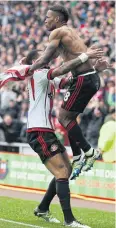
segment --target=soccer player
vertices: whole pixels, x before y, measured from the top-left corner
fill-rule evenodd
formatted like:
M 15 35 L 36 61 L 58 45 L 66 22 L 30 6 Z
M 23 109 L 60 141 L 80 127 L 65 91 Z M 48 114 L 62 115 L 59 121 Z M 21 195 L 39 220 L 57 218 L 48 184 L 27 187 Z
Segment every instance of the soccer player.
M 70 163 L 64 147 L 57 138 L 54 132 L 51 121 L 51 117 L 52 101 L 54 93 L 54 89 L 55 77 L 62 75 L 68 72 L 72 69 L 83 63 L 85 61 L 85 56 L 82 54 L 75 59 L 67 62 L 59 67 L 54 69 L 45 68 L 38 70 L 33 73 L 32 77 L 28 79 L 28 85 L 30 105 L 28 115 L 27 138 L 29 144 L 35 152 L 39 155 L 41 160 L 48 170 L 53 174 L 55 178 L 53 178 L 43 199 L 41 203 L 37 207 L 34 212 L 36 216 L 41 217 L 50 222 L 54 222 L 58 223 L 59 221 L 55 218 L 51 217 L 49 213 L 49 206 L 53 198 L 57 194 L 59 199 L 64 216 L 64 221 L 65 219 L 64 225 L 66 226 L 84 228 L 89 228 L 89 226 L 82 224 L 76 220 L 71 210 L 70 201 L 70 195 L 69 182 L 68 180 L 70 176 L 71 172 L 71 165 Z M 38 55 L 38 51 L 34 50 L 29 53 L 26 59 L 26 64 L 31 64 L 32 60 L 37 59 Z M 93 56 L 94 50 L 89 51 L 91 52 L 84 54 L 87 56 Z
M 83 56 L 83 54 L 59 67 L 54 69 L 50 69 L 47 67 L 40 70 L 35 71 L 28 79 L 28 85 L 30 105 L 28 115 L 28 126 L 27 134 L 28 142 L 32 148 L 40 157 L 43 163 L 46 167 L 54 176 L 42 201 L 37 207 L 34 212 L 35 215 L 43 218 L 49 222 L 59 223 L 59 220 L 50 216 L 49 211 L 49 206 L 54 196 L 57 194 L 61 205 L 65 220 L 64 225 L 66 226 L 82 228 L 89 228 L 89 226 L 82 224 L 76 220 L 71 210 L 70 201 L 70 192 L 68 179 L 69 179 L 71 172 L 71 166 L 67 155 L 63 146 L 57 138 L 54 132 L 52 125 L 50 115 L 51 117 L 52 101 L 54 93 L 54 84 L 57 80 L 56 76 L 62 75 L 81 64 L 85 61 L 85 55 L 89 57 L 95 55 L 95 50 L 91 50 Z M 30 67 L 27 65 L 24 70 L 21 65 L 21 67 L 14 67 L 10 69 L 5 73 L 0 75 L 0 82 L 1 86 L 10 80 L 15 81 L 19 79 L 23 80 L 28 76 L 27 71 Z M 35 60 L 36 60 L 41 53 L 36 50 L 32 50 L 28 55 L 26 59 L 26 64 L 31 64 Z M 96 67 L 107 67 L 102 61 L 101 64 L 96 65 Z M 62 85 L 62 78 L 60 85 Z
M 73 153 L 73 174 L 72 178 L 78 176 L 81 170 L 86 171 L 90 169 L 93 165 L 96 159 L 99 157 L 100 153 L 99 149 L 92 148 L 90 144 L 86 140 L 83 135 L 81 130 L 76 120 L 77 116 L 82 113 L 86 106 L 90 100 L 99 89 L 100 85 L 100 80 L 98 74 L 94 68 L 93 70 L 93 65 L 91 60 L 85 55 L 83 53 L 84 60 L 88 60 L 83 64 L 79 68 L 76 67 L 71 71 L 73 76 L 73 82 L 70 86 L 64 97 L 64 100 L 60 112 L 59 117 L 59 121 L 64 127 L 67 130 L 70 143 Z M 77 31 L 67 25 L 69 15 L 67 10 L 64 6 L 60 5 L 53 5 L 48 11 L 46 17 L 45 23 L 46 27 L 51 33 L 49 37 L 49 44 L 41 58 L 38 59 L 37 63 L 33 64 L 30 69 L 30 73 L 35 70 L 44 66 L 54 57 L 54 54 L 57 50 L 57 55 L 60 55 L 63 59 L 64 62 L 71 60 L 80 55 L 79 54 L 87 51 L 87 47 L 82 39 L 78 35 Z M 103 53 L 98 47 L 98 51 L 96 54 L 96 59 L 100 57 Z M 81 148 L 84 152 L 84 157 L 82 157 Z

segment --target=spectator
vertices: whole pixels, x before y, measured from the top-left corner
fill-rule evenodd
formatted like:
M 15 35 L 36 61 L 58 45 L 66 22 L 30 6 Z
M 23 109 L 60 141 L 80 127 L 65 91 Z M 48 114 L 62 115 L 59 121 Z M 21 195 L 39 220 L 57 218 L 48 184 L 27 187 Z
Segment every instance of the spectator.
M 0 55 L 1 59 L 0 64 L 0 68 L 2 72 L 4 71 L 15 63 L 17 64 L 22 57 L 27 55 L 28 51 L 34 48 L 38 49 L 44 46 L 47 46 L 48 40 L 48 33 L 44 24 L 46 13 L 49 6 L 53 4 L 53 1 L 10 1 L 6 2 L 0 2 Z M 59 1 L 59 3 L 64 4 L 71 14 L 70 19 L 68 23 L 77 29 L 78 34 L 82 37 L 87 45 L 98 44 L 102 46 L 106 54 L 106 59 L 115 66 L 115 31 L 114 27 L 115 19 L 115 1 L 89 1 L 85 2 L 81 1 Z M 108 70 L 100 73 L 101 83 L 101 88 L 87 107 L 84 113 L 78 118 L 81 127 L 85 136 L 90 138 L 93 144 L 92 131 L 96 128 L 92 129 L 92 124 L 95 124 L 98 131 L 103 123 L 104 116 L 109 113 L 112 117 L 111 111 L 114 109 L 115 101 L 115 93 L 114 88 L 115 74 L 115 70 Z M 25 81 L 23 82 L 16 82 L 11 84 L 10 87 L 6 85 L 0 91 L 0 118 L 7 112 L 15 118 L 16 122 L 21 120 L 26 124 L 27 112 L 27 105 L 24 101 L 28 99 L 28 94 Z M 69 145 L 66 133 L 57 120 L 58 111 L 63 98 L 63 90 L 57 90 L 56 97 L 54 101 L 54 108 L 52 113 L 56 129 L 56 132 L 65 145 Z M 52 66 L 59 66 L 62 61 L 59 57 L 51 62 Z M 94 110 L 96 106 L 103 110 L 104 114 L 98 110 L 99 117 L 91 110 Z M 22 132 L 20 141 L 25 141 L 24 126 Z M 98 135 L 95 135 L 96 139 L 95 145 L 97 143 Z M 93 134 L 96 134 L 94 130 Z M 91 137 L 88 135 L 91 134 Z
M 48 8 L 54 2 L 48 1 L 44 1 L 36 2 L 38 1 L 24 2 L 14 2 L 6 2 L 0 3 L 1 13 L 0 21 L 1 27 L 0 48 L 1 58 L 0 69 L 4 70 L 12 65 L 14 61 L 16 61 L 22 57 L 22 52 L 25 56 L 29 49 L 37 48 L 42 42 L 48 42 L 48 33 L 46 30 L 44 23 L 46 13 Z M 115 62 L 114 44 L 115 36 L 114 30 L 115 12 L 115 2 L 112 1 L 103 3 L 103 1 L 99 2 L 74 2 L 62 1 L 58 3 L 64 4 L 71 14 L 69 24 L 78 28 L 79 35 L 83 37 L 88 45 L 90 45 L 93 43 L 98 43 L 103 46 L 109 61 L 111 62 Z
M 113 111 L 112 117 L 113 118 L 104 123 L 100 130 L 100 136 L 98 141 L 98 145 L 102 152 L 102 157 L 105 162 L 115 162 L 116 160 L 115 146 L 116 138 L 116 128 L 115 123 L 116 119 L 116 115 Z
M 110 80 L 107 80 L 106 84 L 106 88 L 105 95 L 106 103 L 109 107 L 110 110 L 111 107 L 115 107 L 115 83 L 112 79 L 108 79 Z
M 5 142 L 6 141 L 5 138 L 4 132 L 1 128 L 0 131 L 0 142 Z
M 0 115 L 3 117 L 5 114 L 6 113 L 11 115 L 13 117 L 11 118 L 17 119 L 18 115 L 16 104 L 16 101 L 14 100 L 10 100 L 9 103 L 8 107 L 0 110 Z
M 104 123 L 105 123 L 111 120 L 114 121 L 116 120 L 116 116 L 115 109 L 112 109 L 109 113 L 105 118 Z
M 22 121 L 24 123 L 28 122 L 27 121 L 28 107 L 28 100 L 24 100 L 21 104 L 21 105 L 18 117 L 20 121 Z
M 7 108 L 9 105 L 9 101 L 12 100 L 16 100 L 16 93 L 9 89 L 7 85 L 5 85 L 0 91 L 0 99 L 1 103 L 0 101 L 1 105 L 1 109 Z
M 99 107 L 95 107 L 97 108 L 91 109 L 88 113 L 88 117 L 86 112 L 86 117 L 88 124 L 86 131 L 86 138 L 92 146 L 94 148 L 96 148 L 98 144 L 99 131 L 104 121 L 104 119 L 105 115 L 104 110 L 103 110 Z M 83 117 L 84 119 L 84 114 Z
M 3 122 L 1 123 L 0 124 L 0 131 L 1 129 L 4 134 L 5 140 L 5 141 L 9 143 L 21 141 L 19 139 L 20 134 L 23 124 L 21 122 L 14 120 L 13 119 L 11 115 L 7 114 L 5 114 L 3 118 Z

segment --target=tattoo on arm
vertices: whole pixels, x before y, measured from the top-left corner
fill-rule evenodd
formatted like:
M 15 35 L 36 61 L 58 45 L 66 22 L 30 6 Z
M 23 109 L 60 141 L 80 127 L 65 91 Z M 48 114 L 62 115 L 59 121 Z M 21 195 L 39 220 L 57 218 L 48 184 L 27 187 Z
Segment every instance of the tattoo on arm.
M 60 42 L 61 38 L 61 37 L 60 33 L 59 33 L 55 31 L 55 32 L 53 31 L 50 35 L 49 40 L 50 42 L 48 46 L 42 56 L 37 60 L 35 64 L 34 63 L 30 69 L 32 72 L 32 70 L 36 70 L 43 67 L 49 63 L 52 59 L 55 53 L 56 52 Z
M 36 70 L 43 67 L 49 63 L 52 58 L 51 58 L 53 54 L 54 54 L 56 50 L 56 45 L 55 47 L 54 43 L 51 43 L 47 48 L 44 53 L 42 57 L 38 59 L 40 60 L 38 61 L 34 64 L 32 66 L 30 69 L 31 70 Z
M 53 70 L 52 74 L 52 78 L 57 77 L 61 75 L 65 74 L 69 72 L 73 69 L 83 63 L 82 62 L 80 59 L 81 58 L 76 57 L 78 58 L 76 58 L 65 63 L 59 67 Z

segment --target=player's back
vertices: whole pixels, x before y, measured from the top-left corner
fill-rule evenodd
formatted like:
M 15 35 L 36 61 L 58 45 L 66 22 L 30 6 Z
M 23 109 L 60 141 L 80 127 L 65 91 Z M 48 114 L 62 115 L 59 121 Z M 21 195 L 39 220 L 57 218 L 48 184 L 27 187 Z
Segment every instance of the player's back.
M 49 70 L 50 69 L 41 69 L 43 70 L 38 70 L 34 73 L 32 78 L 28 80 L 28 86 L 30 105 L 28 115 L 28 129 L 33 130 L 34 130 L 35 127 L 37 131 L 37 128 L 52 128 L 50 117 L 51 108 L 51 99 L 49 95 L 51 92 L 51 84 L 47 77 Z

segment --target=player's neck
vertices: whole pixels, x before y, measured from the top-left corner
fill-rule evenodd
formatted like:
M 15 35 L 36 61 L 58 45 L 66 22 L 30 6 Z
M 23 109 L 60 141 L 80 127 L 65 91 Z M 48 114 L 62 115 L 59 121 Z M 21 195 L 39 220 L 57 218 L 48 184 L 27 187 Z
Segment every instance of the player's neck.
M 57 28 L 59 28 L 63 26 L 67 26 L 67 23 L 65 22 L 61 22 L 63 23 L 59 23 L 57 26 Z

